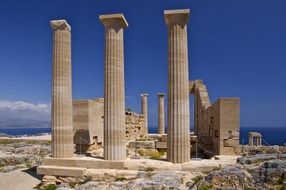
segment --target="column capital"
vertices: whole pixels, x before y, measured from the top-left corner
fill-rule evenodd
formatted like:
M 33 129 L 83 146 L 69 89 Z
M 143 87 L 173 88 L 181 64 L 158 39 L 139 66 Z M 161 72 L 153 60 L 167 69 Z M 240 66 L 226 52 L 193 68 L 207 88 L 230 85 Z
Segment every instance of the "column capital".
M 145 97 L 144 96 L 148 97 L 148 94 L 146 93 L 140 94 L 141 97 Z
M 70 31 L 71 31 L 71 27 L 70 26 L 67 22 L 66 20 L 62 19 L 60 20 L 54 20 L 50 21 L 50 24 L 53 30 L 66 30 L 66 29 Z
M 111 14 L 101 15 L 100 14 L 99 19 L 105 27 L 115 27 L 124 28 L 128 27 L 128 25 L 127 21 L 122 13 L 117 13 L 119 14 Z
M 162 97 L 166 96 L 165 95 L 165 93 L 157 93 L 157 96 Z
M 175 10 L 164 10 L 165 22 L 167 25 L 174 24 L 179 24 L 183 25 L 187 24 L 188 20 L 189 22 L 190 13 L 190 9 L 179 9 Z

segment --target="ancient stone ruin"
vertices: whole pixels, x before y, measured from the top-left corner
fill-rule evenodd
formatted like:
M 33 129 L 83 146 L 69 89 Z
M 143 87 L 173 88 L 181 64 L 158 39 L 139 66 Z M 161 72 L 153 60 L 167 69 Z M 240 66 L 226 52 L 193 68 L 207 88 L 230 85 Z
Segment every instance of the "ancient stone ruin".
M 74 143 L 76 146 L 76 152 L 81 153 L 86 153 L 91 146 L 96 145 L 103 145 L 104 139 L 104 98 L 97 98 L 95 99 L 77 100 L 73 100 L 73 121 Z M 144 115 L 129 111 L 125 111 L 126 140 L 128 141 L 132 140 L 139 139 L 146 137 L 146 129 L 144 123 Z
M 262 146 L 262 141 L 263 137 L 262 139 L 262 134 L 258 132 L 250 132 L 248 133 L 249 139 L 249 146 Z
M 148 163 L 154 163 L 140 159 L 127 159 L 128 143 L 133 140 L 133 146 L 136 150 L 136 144 L 138 139 L 146 138 L 147 146 L 167 151 L 166 160 L 157 161 L 156 167 L 178 167 L 184 170 L 191 158 L 191 150 L 195 147 L 212 155 L 235 155 L 239 153 L 240 103 L 238 98 L 221 98 L 214 103 L 210 101 L 206 86 L 201 80 L 189 81 L 188 70 L 188 54 L 187 25 L 190 15 L 190 9 L 183 9 L 179 10 L 165 10 L 164 15 L 168 33 L 168 79 L 167 108 L 167 133 L 165 135 L 164 94 L 158 94 L 158 135 L 148 134 L 148 94 L 141 94 L 141 114 L 125 110 L 124 59 L 124 29 L 129 26 L 123 14 L 100 15 L 99 18 L 105 29 L 104 98 L 100 98 L 85 100 L 72 100 L 71 77 L 71 28 L 65 20 L 55 20 L 50 22 L 53 30 L 53 62 L 52 95 L 52 157 L 44 159 L 44 164 L 38 168 L 38 174 L 77 176 L 85 175 L 89 168 L 100 169 L 139 169 L 143 166 L 147 167 Z M 97 158 L 88 156 L 78 157 L 78 153 L 86 152 L 91 145 L 103 145 L 103 158 Z M 190 133 L 190 94 L 195 96 L 195 129 L 194 133 Z M 146 146 L 142 141 L 140 145 Z

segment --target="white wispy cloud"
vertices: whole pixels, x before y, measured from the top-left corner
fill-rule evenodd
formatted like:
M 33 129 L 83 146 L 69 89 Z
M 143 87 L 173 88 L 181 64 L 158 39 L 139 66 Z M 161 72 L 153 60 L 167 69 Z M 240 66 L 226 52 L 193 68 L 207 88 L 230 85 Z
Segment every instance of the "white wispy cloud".
M 28 110 L 38 112 L 49 113 L 50 111 L 50 105 L 41 103 L 36 104 L 20 101 L 14 101 L 16 102 L 10 101 L 0 101 L 0 109 L 7 109 L 13 111 L 19 111 Z
M 21 101 L 12 101 L 0 100 L 0 119 L 15 118 L 27 119 L 44 120 L 49 120 L 50 116 L 51 107 L 50 104 L 42 103 L 33 103 Z

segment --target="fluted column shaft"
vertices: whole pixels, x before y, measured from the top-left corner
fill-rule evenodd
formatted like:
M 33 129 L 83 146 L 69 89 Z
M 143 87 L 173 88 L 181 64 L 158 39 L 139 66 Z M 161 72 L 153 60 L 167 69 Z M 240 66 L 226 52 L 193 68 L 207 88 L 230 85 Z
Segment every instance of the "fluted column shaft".
M 71 63 L 71 29 L 65 20 L 56 20 L 51 22 L 51 26 L 53 29 L 53 58 L 52 81 L 52 112 L 51 116 L 52 128 L 52 157 L 57 158 L 69 158 L 74 156 L 73 134 L 72 95 Z
M 141 113 L 144 117 L 144 122 L 145 134 L 148 135 L 148 94 L 141 94 Z
M 104 160 L 122 160 L 126 159 L 126 138 L 125 115 L 125 97 L 124 74 L 124 53 L 123 32 L 123 28 L 127 27 L 127 23 L 125 20 L 124 16 L 120 14 L 114 15 L 102 15 L 99 17 L 101 21 L 105 27 L 105 62 L 104 85 Z
M 167 154 L 167 158 L 170 162 L 177 163 L 181 163 L 189 161 L 190 157 L 190 143 L 189 130 L 190 126 L 189 115 L 189 88 L 188 65 L 187 31 L 187 24 L 189 17 L 189 10 L 172 10 L 164 12 L 165 16 L 165 20 L 168 27 L 168 131 Z
M 158 133 L 161 134 L 165 134 L 165 119 L 164 114 L 165 116 L 164 109 L 164 94 L 158 94 Z

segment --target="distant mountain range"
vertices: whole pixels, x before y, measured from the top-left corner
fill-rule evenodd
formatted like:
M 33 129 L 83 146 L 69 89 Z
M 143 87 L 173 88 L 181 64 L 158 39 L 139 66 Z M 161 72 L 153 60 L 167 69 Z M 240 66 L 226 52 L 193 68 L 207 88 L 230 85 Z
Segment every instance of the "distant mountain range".
M 51 127 L 51 122 L 49 121 L 41 121 L 25 119 L 9 119 L 5 120 L 0 120 L 0 128 L 33 128 L 47 128 Z

